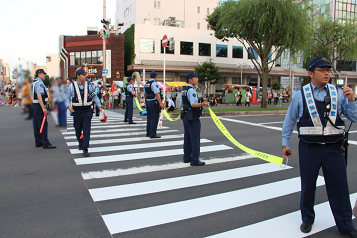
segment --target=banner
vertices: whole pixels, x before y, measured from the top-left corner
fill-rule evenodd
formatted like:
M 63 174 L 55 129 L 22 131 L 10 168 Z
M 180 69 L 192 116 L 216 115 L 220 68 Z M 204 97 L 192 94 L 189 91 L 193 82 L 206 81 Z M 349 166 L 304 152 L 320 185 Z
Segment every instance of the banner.
M 169 121 L 178 121 L 176 120 L 180 119 L 180 115 L 175 119 L 174 120 L 172 119 L 171 118 L 166 110 L 163 110 L 163 112 L 166 117 Z
M 138 100 L 136 96 L 135 98 L 136 104 L 138 109 L 141 111 L 143 111 L 143 109 L 142 109 Z
M 235 145 L 242 150 L 260 159 L 276 164 L 281 166 L 283 162 L 283 158 L 276 156 L 257 151 L 251 149 L 246 147 L 235 140 L 222 123 L 210 108 L 209 107 L 209 111 L 212 118 L 216 125 L 225 136 Z

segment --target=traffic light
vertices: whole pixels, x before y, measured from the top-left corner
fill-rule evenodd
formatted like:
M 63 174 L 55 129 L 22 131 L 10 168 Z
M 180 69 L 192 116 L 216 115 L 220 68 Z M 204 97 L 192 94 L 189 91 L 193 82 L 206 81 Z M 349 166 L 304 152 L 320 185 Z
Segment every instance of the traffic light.
M 110 27 L 111 19 L 104 19 L 104 17 L 101 21 L 102 24 L 103 22 L 103 37 L 104 35 L 109 37 L 110 35 Z

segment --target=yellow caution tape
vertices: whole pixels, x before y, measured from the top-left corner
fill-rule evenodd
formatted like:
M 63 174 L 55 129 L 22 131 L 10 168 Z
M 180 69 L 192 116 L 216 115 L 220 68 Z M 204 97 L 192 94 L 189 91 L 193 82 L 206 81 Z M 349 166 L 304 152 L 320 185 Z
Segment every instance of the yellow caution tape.
M 163 112 L 166 117 L 169 121 L 178 121 L 176 120 L 180 119 L 180 115 L 175 119 L 174 120 L 172 119 L 171 118 L 166 110 L 163 110 Z
M 216 125 L 225 136 L 235 145 L 242 150 L 246 152 L 263 160 L 276 164 L 281 166 L 283 162 L 283 158 L 276 156 L 257 151 L 251 149 L 246 147 L 235 140 L 215 114 L 211 109 L 210 107 L 209 110 L 209 111 L 212 118 Z
M 143 109 L 141 107 L 139 102 L 137 98 L 135 97 L 136 104 L 138 109 L 141 111 L 143 111 Z

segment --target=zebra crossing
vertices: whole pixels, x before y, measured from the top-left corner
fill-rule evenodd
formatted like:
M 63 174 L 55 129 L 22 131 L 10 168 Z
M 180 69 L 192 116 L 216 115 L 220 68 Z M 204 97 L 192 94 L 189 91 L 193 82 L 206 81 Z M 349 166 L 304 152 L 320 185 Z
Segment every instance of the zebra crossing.
M 145 136 L 146 117 L 134 118 L 136 125 L 129 125 L 123 122 L 124 118 L 122 114 L 114 112 L 106 111 L 108 118 L 107 123 L 102 123 L 94 117 L 92 121 L 91 138 L 89 152 L 91 157 L 83 157 L 77 143 L 72 124 L 72 118 L 68 115 L 68 129 L 60 131 L 64 137 L 75 162 L 81 172 L 89 192 L 101 215 L 112 237 L 185 237 L 191 231 L 178 232 L 182 226 L 189 230 L 195 231 L 195 222 L 201 225 L 201 220 L 210 221 L 216 217 L 224 218 L 226 213 L 231 215 L 232 211 L 259 206 L 272 206 L 272 210 L 279 209 L 279 202 L 286 197 L 294 196 L 298 200 L 300 189 L 300 178 L 296 176 L 288 176 L 289 172 L 293 167 L 288 166 L 283 169 L 276 165 L 255 160 L 255 158 L 236 149 L 228 142 L 224 144 L 217 144 L 213 138 L 201 138 L 201 158 L 208 163 L 202 171 L 182 163 L 183 130 L 171 129 L 168 121 L 157 133 L 163 136 L 159 139 L 151 139 Z M 206 232 L 192 237 L 288 237 L 306 237 L 299 229 L 301 221 L 300 212 L 297 208 L 289 213 L 276 216 L 269 214 L 267 219 L 261 220 L 247 216 L 245 220 L 253 223 L 244 225 L 236 224 L 230 229 L 219 232 L 210 232 L 209 226 L 216 227 L 215 222 L 207 224 Z M 314 224 L 312 232 L 307 235 L 312 235 L 335 225 L 328 202 L 316 204 L 316 213 L 319 217 Z M 217 170 L 209 167 L 225 163 L 237 163 L 243 160 L 247 165 Z M 235 155 L 231 157 L 221 157 L 219 151 L 232 151 Z M 247 182 L 252 186 L 244 187 L 239 187 L 240 181 L 254 181 L 259 178 L 261 182 Z M 325 186 L 323 177 L 319 176 L 317 182 L 318 187 Z M 351 201 L 356 201 L 357 194 L 351 194 Z M 229 188 L 225 184 L 238 184 Z M 236 214 L 240 217 L 245 214 Z M 278 226 L 280 229 L 271 229 Z

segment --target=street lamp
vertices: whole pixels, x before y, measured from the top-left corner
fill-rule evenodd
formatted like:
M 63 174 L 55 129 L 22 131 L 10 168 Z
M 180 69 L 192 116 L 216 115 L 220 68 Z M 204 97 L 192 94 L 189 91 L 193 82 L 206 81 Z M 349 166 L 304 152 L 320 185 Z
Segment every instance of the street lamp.
M 242 82 L 242 73 L 243 67 L 245 69 L 247 65 L 245 62 L 241 64 L 239 62 L 237 66 L 239 67 L 237 68 L 241 70 L 241 85 L 243 85 Z

